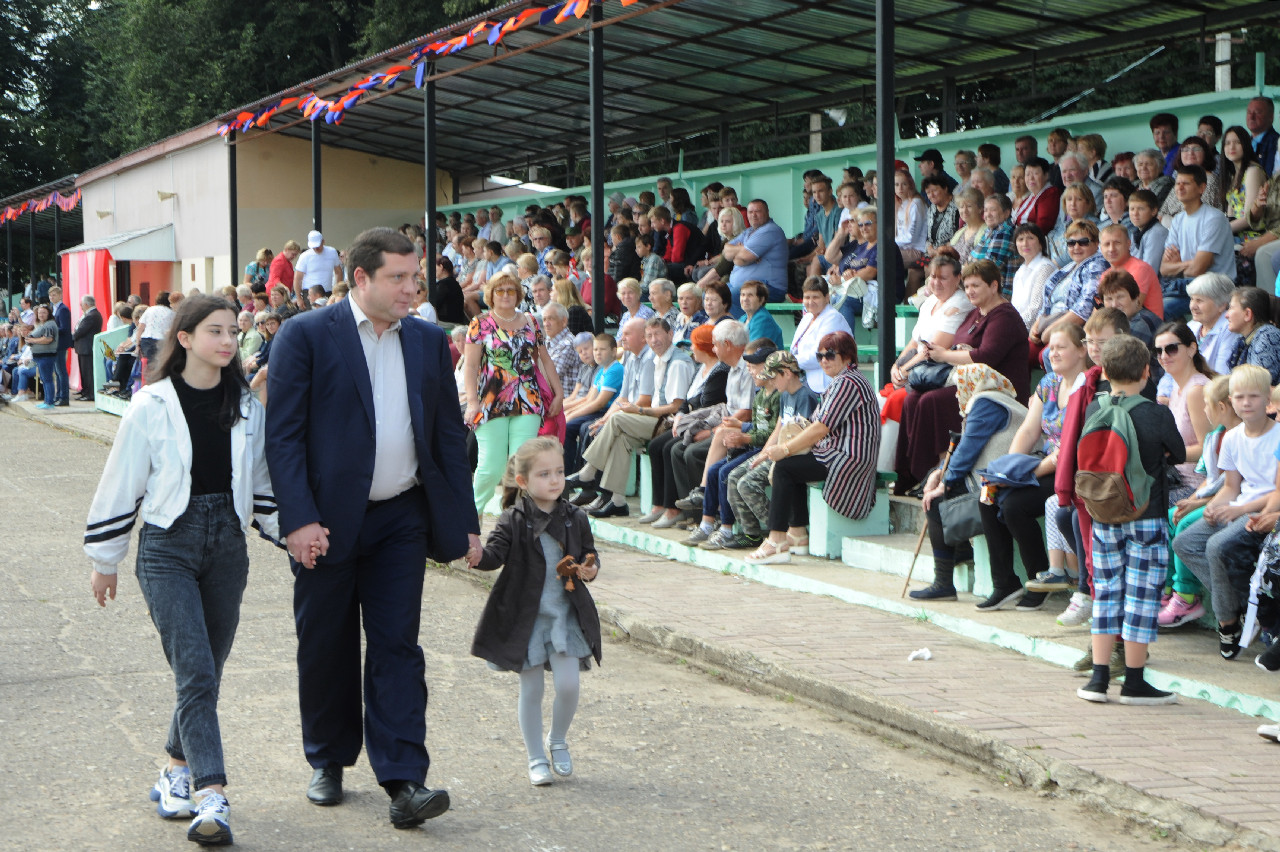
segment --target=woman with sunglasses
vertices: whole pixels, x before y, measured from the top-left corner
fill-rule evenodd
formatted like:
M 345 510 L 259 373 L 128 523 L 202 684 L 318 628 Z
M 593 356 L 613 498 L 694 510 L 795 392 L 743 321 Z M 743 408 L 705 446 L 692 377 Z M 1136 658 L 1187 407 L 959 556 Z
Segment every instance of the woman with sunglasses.
M 464 349 L 466 408 L 464 421 L 474 432 L 479 450 L 473 485 L 477 513 L 482 513 L 494 495 L 510 457 L 525 441 L 536 437 L 544 416 L 549 419 L 560 413 L 563 393 L 556 368 L 547 350 L 544 333 L 536 318 L 517 309 L 524 292 L 515 277 L 504 268 L 487 279 L 484 299 L 491 309 L 471 321 Z M 539 389 L 539 369 L 552 394 L 548 400 Z
M 1228 330 L 1240 337 L 1229 360 L 1229 370 L 1246 363 L 1262 366 L 1270 373 L 1272 386 L 1280 385 L 1280 330 L 1270 322 L 1271 310 L 1271 298 L 1266 292 L 1256 287 L 1239 287 L 1232 293 L 1226 315 Z
M 1160 396 L 1156 401 L 1170 408 L 1186 447 L 1187 461 L 1176 466 L 1183 485 L 1170 491 L 1170 505 L 1192 494 L 1204 479 L 1196 470 L 1205 438 L 1210 429 L 1204 402 L 1204 387 L 1216 375 L 1200 353 L 1193 331 L 1181 321 L 1166 323 L 1157 328 L 1154 340 L 1154 348 L 1159 364 L 1169 378 L 1160 387 L 1170 389 L 1168 396 Z
M 879 409 L 872 386 L 857 368 L 855 339 L 848 332 L 842 331 L 821 336 L 815 355 L 830 383 L 808 426 L 796 436 L 764 448 L 759 455 L 773 462 L 772 478 L 773 490 L 769 506 L 769 536 L 745 560 L 759 564 L 789 562 L 793 551 L 799 556 L 808 554 L 808 484 L 823 481 L 822 498 L 831 509 L 851 519 L 865 518 L 874 506 L 875 471 L 879 448 Z
M 1098 219 L 1095 200 L 1091 191 L 1083 184 L 1076 183 L 1063 190 L 1061 202 L 1062 212 L 1054 229 L 1047 236 L 1050 258 L 1061 269 L 1072 263 L 1074 259 L 1066 243 L 1068 228 L 1077 222 L 1087 221 L 1097 225 Z
M 828 293 L 840 294 L 842 298 L 836 300 L 839 311 L 851 328 L 859 321 L 862 308 L 862 295 L 866 293 L 867 284 L 876 280 L 878 271 L 877 214 L 873 207 L 860 210 L 840 226 L 825 252 L 825 258 L 831 265 L 827 273 Z M 898 269 L 904 268 L 899 261 Z
M 922 341 L 931 362 L 952 364 L 985 363 L 1008 379 L 1019 402 L 1025 404 L 1029 393 L 1030 374 L 1025 326 L 1018 312 L 1003 296 L 999 267 L 990 260 L 967 263 L 961 271 L 964 293 L 974 308 L 961 322 L 950 348 L 945 349 Z M 948 386 L 923 392 L 909 390 L 904 404 L 895 462 L 898 493 L 903 493 L 919 483 L 938 462 L 949 441 L 950 432 L 961 429 L 960 412 L 956 402 L 956 387 Z
M 1033 366 L 1039 363 L 1041 353 L 1048 342 L 1048 330 L 1061 320 L 1065 319 L 1082 326 L 1092 312 L 1099 280 L 1108 267 L 1106 260 L 1099 252 L 1099 232 L 1095 222 L 1082 220 L 1070 224 L 1066 230 L 1064 244 L 1069 256 L 1069 263 L 1049 276 L 1044 287 L 1041 312 L 1032 325 L 1029 333 L 1030 351 Z

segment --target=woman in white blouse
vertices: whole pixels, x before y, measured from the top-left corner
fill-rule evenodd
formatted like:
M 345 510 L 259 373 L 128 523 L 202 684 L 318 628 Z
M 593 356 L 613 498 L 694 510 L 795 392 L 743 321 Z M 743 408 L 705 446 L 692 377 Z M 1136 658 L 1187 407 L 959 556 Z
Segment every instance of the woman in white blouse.
M 927 249 L 927 214 L 925 204 L 918 192 L 912 176 L 906 171 L 896 171 L 894 178 L 896 213 L 896 235 L 895 240 L 901 252 L 904 264 L 909 266 L 917 261 Z
M 838 331 L 842 331 L 852 336 L 852 331 L 846 319 L 830 303 L 827 281 L 817 276 L 811 276 L 804 281 L 802 300 L 805 312 L 797 329 L 790 349 L 800 367 L 805 370 L 807 384 L 815 392 L 822 393 L 830 383 L 830 377 L 823 371 L 817 355 L 819 341 L 827 334 Z
M 1023 260 L 1013 277 L 1010 301 L 1029 329 L 1042 310 L 1044 284 L 1057 268 L 1048 255 L 1047 238 L 1036 224 L 1026 223 L 1016 227 L 1014 233 L 1015 248 Z

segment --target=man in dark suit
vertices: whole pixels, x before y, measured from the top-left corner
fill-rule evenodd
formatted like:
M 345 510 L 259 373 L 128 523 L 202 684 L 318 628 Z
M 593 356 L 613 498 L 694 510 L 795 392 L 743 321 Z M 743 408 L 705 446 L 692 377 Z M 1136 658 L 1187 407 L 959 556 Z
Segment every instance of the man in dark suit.
M 1280 167 L 1280 163 L 1277 159 L 1278 146 L 1280 137 L 1273 125 L 1274 117 L 1274 104 L 1269 97 L 1255 97 L 1249 101 L 1246 110 L 1246 126 L 1251 135 L 1254 148 L 1260 162 L 1267 175 L 1273 175 Z
M 362 232 L 347 253 L 353 288 L 349 297 L 332 307 L 295 316 L 283 324 L 273 343 L 268 379 L 267 457 L 295 579 L 294 598 L 304 752 L 314 771 L 307 797 L 317 805 L 337 805 L 342 799 L 342 768 L 353 765 L 362 746 L 361 618 L 367 647 L 363 679 L 363 740 L 377 780 L 391 796 L 390 819 L 397 828 L 413 827 L 449 809 L 448 792 L 424 787 L 430 759 L 425 745 L 426 665 L 418 642 L 425 560 L 450 561 L 465 554 L 474 566 L 480 557 L 479 529 L 446 335 L 432 323 L 402 322 L 414 301 L 417 265 L 412 242 L 387 227 Z
M 81 390 L 77 396 L 78 401 L 93 401 L 95 388 L 93 367 L 94 353 L 94 336 L 102 332 L 103 318 L 96 308 L 94 296 L 84 295 L 81 300 L 82 317 L 72 335 L 73 345 L 77 356 L 80 378 Z
M 57 325 L 59 333 L 54 367 L 56 392 L 56 406 L 69 407 L 70 401 L 68 363 L 68 355 L 73 345 L 71 314 L 69 308 L 63 301 L 63 289 L 59 286 L 52 286 L 46 292 L 53 309 L 53 317 Z

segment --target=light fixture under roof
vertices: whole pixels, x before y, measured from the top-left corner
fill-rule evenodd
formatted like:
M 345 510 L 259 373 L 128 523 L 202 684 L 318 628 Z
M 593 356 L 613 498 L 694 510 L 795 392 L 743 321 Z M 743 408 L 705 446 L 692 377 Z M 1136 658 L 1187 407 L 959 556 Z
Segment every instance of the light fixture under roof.
M 549 192 L 560 191 L 559 187 L 536 183 L 527 182 L 519 183 L 519 187 L 534 192 Z
M 487 178 L 491 182 L 503 186 L 518 186 L 522 184 L 520 180 L 498 175 L 492 175 Z

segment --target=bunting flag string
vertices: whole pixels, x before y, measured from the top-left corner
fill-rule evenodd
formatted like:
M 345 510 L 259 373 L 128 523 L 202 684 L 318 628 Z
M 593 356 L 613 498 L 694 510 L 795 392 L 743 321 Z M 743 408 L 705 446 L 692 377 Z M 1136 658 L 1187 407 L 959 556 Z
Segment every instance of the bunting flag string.
M 77 188 L 70 195 L 65 195 L 57 190 L 42 198 L 29 199 L 16 206 L 8 206 L 0 210 L 0 223 L 8 223 L 29 212 L 41 213 L 53 206 L 64 212 L 68 212 L 74 209 L 81 203 L 82 197 L 81 190 Z
M 498 21 L 480 21 L 465 34 L 446 40 L 420 45 L 411 52 L 404 64 L 394 65 L 382 72 L 371 75 L 348 89 L 346 93 L 327 101 L 311 92 L 303 96 L 288 97 L 256 112 L 243 111 L 232 120 L 219 126 L 216 131 L 224 138 L 233 131 L 246 132 L 252 128 L 265 128 L 279 112 L 293 108 L 309 121 L 321 119 L 328 124 L 340 125 L 348 110 L 356 106 L 365 94 L 380 89 L 388 92 L 400 83 L 402 75 L 412 70 L 414 86 L 421 89 L 424 84 L 429 60 L 435 57 L 452 55 L 473 46 L 480 40 L 495 47 L 509 34 L 527 25 L 546 26 L 553 24 L 563 24 L 571 18 L 580 19 L 589 11 L 591 2 L 605 3 L 609 0 L 568 0 L 551 6 L 529 7 L 515 16 Z M 619 0 L 623 8 L 635 4 L 639 0 Z

